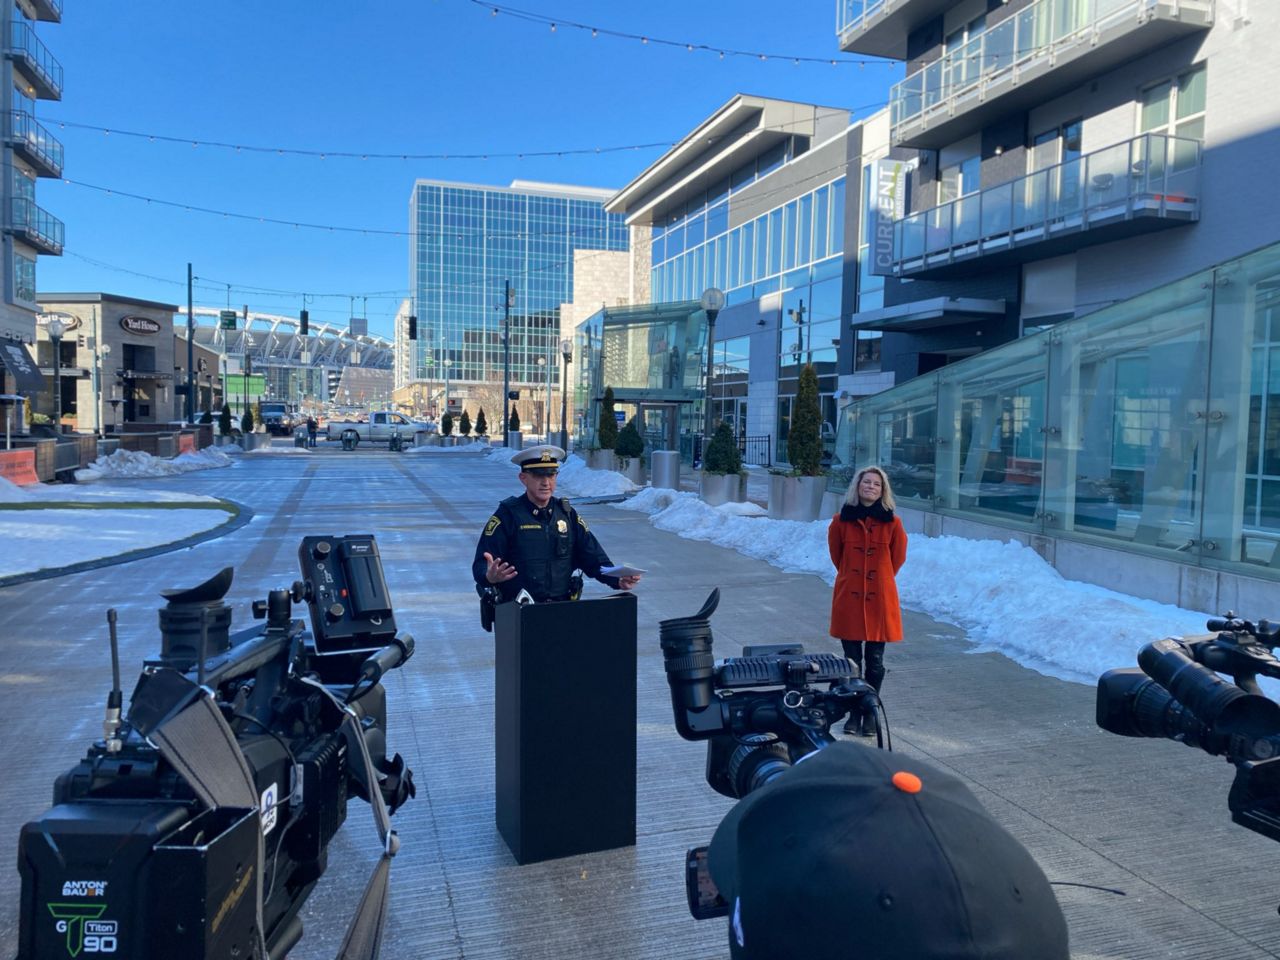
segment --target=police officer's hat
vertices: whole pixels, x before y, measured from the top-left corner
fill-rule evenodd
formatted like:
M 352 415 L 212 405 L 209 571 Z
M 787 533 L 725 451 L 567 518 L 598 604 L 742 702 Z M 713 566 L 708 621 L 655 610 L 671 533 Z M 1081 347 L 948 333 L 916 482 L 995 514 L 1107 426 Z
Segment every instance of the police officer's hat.
M 523 472 L 555 474 L 567 455 L 564 449 L 553 445 L 538 445 L 519 451 L 511 458 L 512 462 L 518 465 Z

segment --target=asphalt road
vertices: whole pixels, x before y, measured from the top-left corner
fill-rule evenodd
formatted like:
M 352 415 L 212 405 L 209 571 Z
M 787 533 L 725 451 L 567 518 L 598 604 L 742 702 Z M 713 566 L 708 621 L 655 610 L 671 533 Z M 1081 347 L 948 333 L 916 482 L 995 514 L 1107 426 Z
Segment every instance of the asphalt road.
M 493 638 L 480 630 L 469 568 L 476 537 L 496 502 L 516 489 L 510 472 L 473 455 L 399 455 L 322 449 L 312 456 L 245 458 L 230 468 L 131 484 L 157 484 L 230 498 L 253 507 L 252 522 L 220 539 L 123 565 L 0 589 L 0 720 L 11 758 L 0 788 L 0 855 L 12 868 L 0 874 L 0 957 L 16 954 L 18 905 L 17 840 L 20 826 L 47 808 L 54 778 L 73 765 L 100 731 L 109 672 L 105 609 L 118 608 L 126 692 L 143 658 L 157 653 L 159 590 L 196 584 L 227 564 L 235 567 L 233 629 L 249 625 L 249 602 L 297 578 L 296 547 L 304 534 L 375 533 L 400 626 L 418 639 L 416 658 L 389 679 L 390 743 L 415 769 L 420 794 L 394 818 L 404 846 L 393 867 L 387 958 L 727 958 L 724 921 L 694 922 L 684 907 L 682 865 L 685 848 L 706 842 L 730 804 L 703 782 L 704 748 L 676 737 L 657 637 L 657 621 L 694 612 L 714 585 L 724 593 L 714 624 L 717 655 L 735 655 L 744 644 L 800 640 L 810 650 L 838 650 L 825 631 L 830 589 L 817 577 L 787 574 L 738 554 L 655 530 L 643 515 L 595 504 L 581 510 L 614 558 L 649 569 L 639 592 L 638 723 L 638 843 L 630 848 L 518 867 L 494 827 Z M 1248 959 L 1280 956 L 1280 845 L 1230 824 L 1226 801 L 1233 771 L 1226 763 L 1178 745 L 1112 737 L 1094 727 L 1092 688 L 1043 677 L 994 654 L 973 654 L 961 631 L 907 611 L 907 641 L 890 649 L 884 694 L 897 749 L 928 758 L 963 776 L 996 817 L 1027 845 L 1057 886 L 1077 960 Z M 329 869 L 304 909 L 305 937 L 290 956 L 302 960 L 334 956 L 378 848 L 365 805 L 353 800 L 346 825 L 331 845 Z M 562 749 L 575 750 L 573 730 L 567 726 Z M 581 638 L 582 656 L 591 657 L 592 637 Z

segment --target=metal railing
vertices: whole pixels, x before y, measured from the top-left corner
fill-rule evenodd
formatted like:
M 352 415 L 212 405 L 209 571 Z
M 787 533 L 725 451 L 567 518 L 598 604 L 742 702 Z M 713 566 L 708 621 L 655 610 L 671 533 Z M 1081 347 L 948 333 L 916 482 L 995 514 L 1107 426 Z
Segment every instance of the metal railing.
M 14 20 L 11 24 L 11 30 L 9 52 L 28 64 L 55 94 L 55 97 L 60 97 L 63 85 L 63 68 L 37 36 L 31 26 L 26 22 Z
M 903 266 L 917 260 L 922 268 L 960 251 L 974 255 L 1008 248 L 1011 243 L 1042 241 L 1069 229 L 1086 229 L 1093 223 L 1144 213 L 1193 219 L 1198 216 L 1202 144 L 1199 140 L 1149 133 L 912 215 L 894 223 L 894 259 L 896 272 L 909 273 Z
M 836 0 L 836 34 L 842 41 L 846 34 L 858 28 L 884 4 L 886 0 Z
M 64 241 L 64 223 L 27 198 L 14 197 L 11 204 L 10 229 L 32 242 L 56 253 L 61 253 Z
M 772 437 L 767 435 L 753 437 L 743 436 L 738 437 L 738 446 L 744 464 L 767 467 L 772 466 Z
M 982 95 L 985 88 L 996 82 L 1008 80 L 1016 83 L 1021 70 L 1051 61 L 1067 48 L 1090 49 L 1103 28 L 1122 22 L 1141 22 L 1142 14 L 1155 5 L 1151 0 L 1039 0 L 895 84 L 890 95 L 890 124 L 895 129 L 906 122 L 931 113 L 948 113 L 955 99 L 970 93 Z M 1178 7 L 1211 14 L 1214 0 L 1172 0 Z
M 11 122 L 10 142 L 21 143 L 31 153 L 40 159 L 52 171 L 54 176 L 60 175 L 63 167 L 63 145 L 55 138 L 30 114 L 25 111 L 14 110 L 10 112 Z

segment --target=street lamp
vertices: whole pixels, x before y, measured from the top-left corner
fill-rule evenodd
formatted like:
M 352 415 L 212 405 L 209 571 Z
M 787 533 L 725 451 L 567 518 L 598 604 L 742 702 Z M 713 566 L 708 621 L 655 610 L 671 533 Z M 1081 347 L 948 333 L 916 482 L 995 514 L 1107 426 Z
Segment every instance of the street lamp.
M 548 367 L 547 359 L 545 356 L 538 356 L 535 362 L 540 367 Z M 546 429 L 545 431 L 549 439 L 549 409 L 544 408 L 544 414 Z M 549 380 L 550 374 L 549 367 L 547 372 L 548 386 L 548 399 L 550 393 Z M 549 398 L 546 406 L 549 407 Z M 545 424 L 539 424 L 540 427 Z
M 100 420 L 102 415 L 102 396 L 103 380 L 105 376 L 109 357 L 112 349 L 110 344 L 103 343 L 99 349 L 99 355 L 98 372 L 96 385 L 95 410 Z
M 714 347 L 714 331 L 716 319 L 725 302 L 725 294 L 719 288 L 711 287 L 704 290 L 701 297 L 701 306 L 707 318 L 707 360 L 706 379 L 704 391 L 704 411 L 705 415 L 704 428 L 704 442 L 709 442 L 713 426 L 711 394 L 713 375 Z
M 803 300 L 799 300 L 798 307 L 788 310 L 788 314 L 795 322 L 799 326 L 797 347 L 806 353 L 806 363 L 812 364 L 811 341 L 811 331 L 806 338 L 806 329 L 812 330 L 804 326 L 806 309 Z M 798 354 L 795 361 L 799 362 Z M 806 347 L 806 340 L 809 345 Z
M 53 348 L 54 381 L 53 386 L 54 412 L 54 428 L 56 433 L 61 434 L 60 350 L 61 340 L 67 328 L 65 323 L 58 316 L 48 320 L 47 329 Z
M 251 372 L 251 360 L 250 351 L 254 342 L 250 333 L 247 329 L 243 334 L 242 365 L 242 406 L 241 413 L 242 417 L 248 409 L 248 378 Z
M 567 388 L 568 366 L 572 361 L 572 352 L 573 344 L 570 338 L 561 339 L 560 347 L 562 359 L 562 392 L 560 446 L 568 453 L 567 401 Z

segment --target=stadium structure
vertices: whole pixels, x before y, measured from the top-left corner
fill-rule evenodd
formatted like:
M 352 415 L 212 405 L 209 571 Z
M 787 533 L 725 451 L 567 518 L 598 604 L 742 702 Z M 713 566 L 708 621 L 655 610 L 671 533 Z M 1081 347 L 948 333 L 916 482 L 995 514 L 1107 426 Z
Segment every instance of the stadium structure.
M 394 352 L 392 341 L 376 335 L 353 334 L 348 328 L 322 322 L 311 322 L 306 336 L 301 335 L 299 318 L 249 311 L 246 324 L 244 313 L 237 311 L 235 330 L 220 327 L 221 309 L 194 308 L 195 342 L 219 353 L 226 393 L 233 408 L 260 400 L 282 400 L 302 414 L 344 413 L 391 406 Z M 186 337 L 186 309 L 180 309 L 175 319 L 175 332 Z

